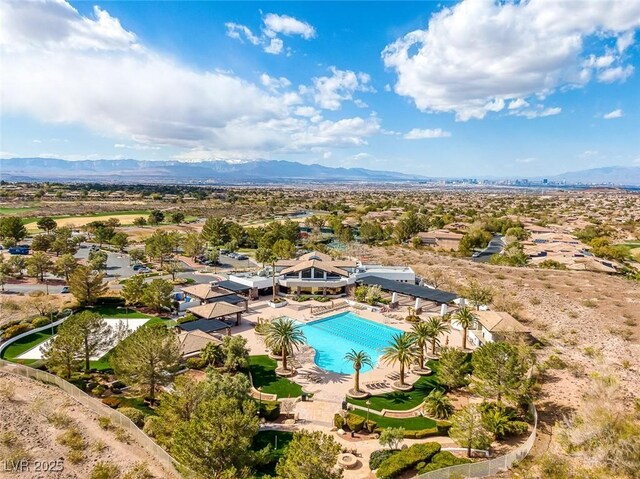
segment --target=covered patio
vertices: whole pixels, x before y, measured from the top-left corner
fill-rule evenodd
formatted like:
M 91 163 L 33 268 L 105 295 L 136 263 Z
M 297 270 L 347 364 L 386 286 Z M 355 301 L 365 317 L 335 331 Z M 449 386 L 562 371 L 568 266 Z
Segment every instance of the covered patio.
M 187 311 L 205 320 L 211 320 L 222 319 L 218 322 L 223 322 L 227 317 L 231 316 L 231 317 L 235 316 L 235 325 L 237 326 L 241 324 L 242 314 L 245 310 L 245 308 L 240 306 L 228 303 L 224 301 L 217 301 L 190 308 Z M 191 323 L 183 323 L 187 325 Z

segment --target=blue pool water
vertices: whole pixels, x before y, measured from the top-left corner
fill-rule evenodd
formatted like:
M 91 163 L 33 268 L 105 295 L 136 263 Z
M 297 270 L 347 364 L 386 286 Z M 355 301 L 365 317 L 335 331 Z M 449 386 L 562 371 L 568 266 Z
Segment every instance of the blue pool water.
M 363 318 L 351 312 L 345 312 L 301 325 L 301 329 L 304 333 L 307 343 L 316 350 L 315 363 L 323 369 L 337 373 L 352 374 L 353 370 L 352 364 L 344 359 L 345 354 L 353 349 L 357 351 L 364 350 L 369 354 L 375 367 L 384 348 L 390 343 L 392 336 L 402 332 L 398 329 L 386 326 Z M 360 372 L 365 372 L 371 370 L 371 366 L 364 366 Z

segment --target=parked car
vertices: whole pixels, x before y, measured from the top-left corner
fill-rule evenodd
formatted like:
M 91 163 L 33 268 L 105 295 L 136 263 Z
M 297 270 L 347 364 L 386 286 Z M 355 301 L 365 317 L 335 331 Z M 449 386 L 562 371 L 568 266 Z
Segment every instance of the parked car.
M 219 253 L 223 255 L 226 255 L 230 252 L 226 249 L 221 249 L 220 248 Z
M 152 272 L 153 271 L 149 268 L 145 266 L 145 267 L 140 268 L 135 271 L 139 274 L 143 274 Z
M 248 256 L 241 254 L 237 254 L 235 257 L 236 260 L 248 260 Z
M 61 294 L 66 294 L 70 293 L 70 289 L 69 286 L 63 286 L 62 291 L 61 289 Z
M 481 252 L 475 252 L 472 254 L 472 258 L 476 258 L 480 256 L 481 254 Z
M 17 247 L 10 247 L 8 250 L 9 254 L 16 255 L 28 255 L 29 253 L 29 249 L 25 247 L 19 246 L 15 246 Z
M 148 269 L 148 267 L 146 265 L 141 263 L 137 263 L 131 268 L 135 271 L 137 271 L 141 269 Z

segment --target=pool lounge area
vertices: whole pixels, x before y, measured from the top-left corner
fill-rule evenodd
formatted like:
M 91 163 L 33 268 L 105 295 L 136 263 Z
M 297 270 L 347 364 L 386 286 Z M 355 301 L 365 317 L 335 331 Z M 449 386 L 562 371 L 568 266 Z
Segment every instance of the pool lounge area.
M 387 326 L 364 318 L 352 312 L 343 312 L 331 316 L 307 323 L 300 323 L 307 342 L 316 351 L 314 360 L 316 365 L 327 371 L 342 374 L 353 374 L 353 365 L 344 359 L 345 354 L 353 349 L 357 351 L 363 350 L 369 354 L 375 368 L 384 349 L 389 343 L 394 335 L 402 332 L 402 330 Z M 366 372 L 372 370 L 370 366 L 364 365 L 360 372 Z

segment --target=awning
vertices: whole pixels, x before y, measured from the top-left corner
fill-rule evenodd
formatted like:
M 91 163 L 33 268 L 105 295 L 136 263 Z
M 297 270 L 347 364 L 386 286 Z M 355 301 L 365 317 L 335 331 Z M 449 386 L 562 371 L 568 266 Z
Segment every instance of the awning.
M 390 292 L 394 292 L 421 299 L 438 303 L 448 303 L 459 297 L 457 294 L 440 290 L 412 284 L 399 282 L 376 276 L 368 276 L 358 280 L 358 282 L 367 285 L 378 285 L 384 290 Z

